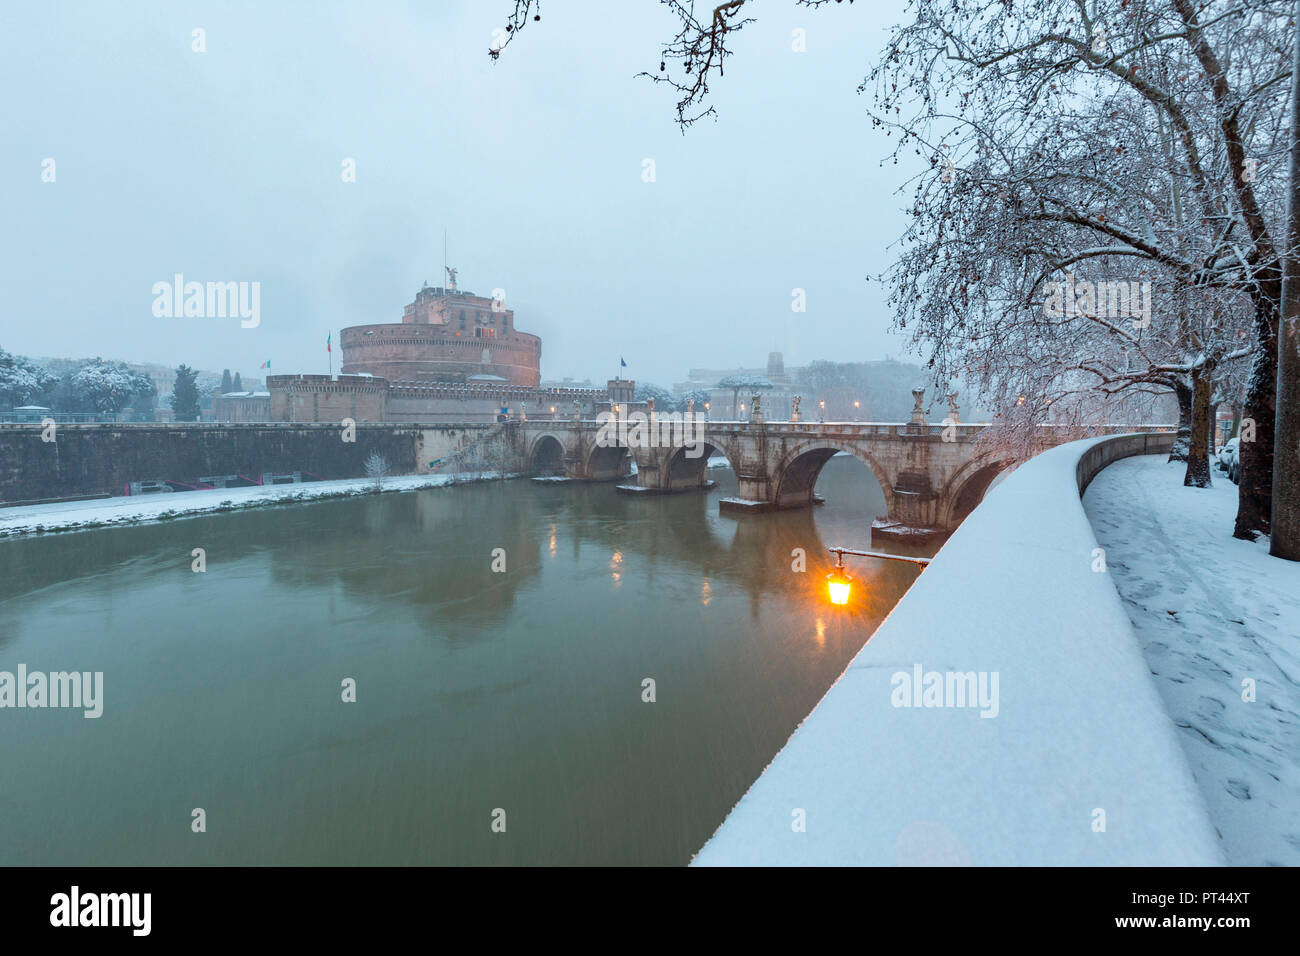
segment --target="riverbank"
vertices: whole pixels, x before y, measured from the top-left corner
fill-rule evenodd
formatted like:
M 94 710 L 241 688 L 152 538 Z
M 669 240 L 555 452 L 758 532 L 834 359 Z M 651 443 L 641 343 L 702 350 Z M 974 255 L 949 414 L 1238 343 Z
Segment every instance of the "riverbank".
M 1172 436 L 1139 434 L 1088 439 L 1057 446 L 1022 464 L 968 516 L 697 855 L 695 865 L 909 865 L 1054 866 L 1213 865 L 1225 862 L 1219 838 L 1111 578 L 1092 570 L 1096 540 L 1080 500 L 1080 487 L 1111 461 L 1134 454 L 1167 455 Z
M 0 509 L 0 539 L 24 536 L 87 530 L 109 527 L 133 525 L 286 504 L 375 493 L 374 480 L 369 477 L 328 481 L 192 491 L 71 501 Z M 499 473 L 485 471 L 472 477 L 437 474 L 394 476 L 383 479 L 382 492 L 404 492 L 499 478 Z
M 1118 462 L 1097 475 L 1083 502 L 1105 556 L 1107 569 L 1134 626 L 1145 657 L 1221 838 L 1230 864 L 1239 866 L 1300 865 L 1300 755 L 1294 741 L 1300 718 L 1300 565 L 1269 556 L 1267 537 L 1250 543 L 1230 537 L 1239 492 L 1217 469 L 1210 489 L 1183 488 L 1185 466 L 1150 456 Z

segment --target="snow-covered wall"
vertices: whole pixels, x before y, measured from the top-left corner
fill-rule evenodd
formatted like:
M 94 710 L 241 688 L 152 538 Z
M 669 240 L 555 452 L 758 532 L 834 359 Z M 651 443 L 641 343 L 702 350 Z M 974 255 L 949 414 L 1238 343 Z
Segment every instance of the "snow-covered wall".
M 1046 451 L 1007 477 L 969 516 L 697 856 L 695 865 L 771 864 L 1184 865 L 1223 863 L 1219 841 L 1153 682 L 1080 502 L 1081 491 L 1096 472 L 1120 457 L 1169 450 L 1171 435 L 1128 435 L 1075 442 Z

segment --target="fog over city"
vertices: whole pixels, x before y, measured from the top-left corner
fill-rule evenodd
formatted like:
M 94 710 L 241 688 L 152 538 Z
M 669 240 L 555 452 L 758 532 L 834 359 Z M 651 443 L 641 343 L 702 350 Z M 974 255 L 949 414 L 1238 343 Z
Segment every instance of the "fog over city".
M 892 143 L 870 127 L 859 85 L 903 4 L 771 8 L 735 40 L 725 79 L 712 87 L 718 114 L 683 133 L 674 122 L 674 92 L 635 74 L 657 69 L 660 44 L 675 32 L 674 17 L 656 4 L 621 4 L 616 24 L 596 2 L 558 2 L 494 63 L 487 52 L 510 4 L 178 3 L 158 7 L 146 18 L 128 4 L 9 5 L 0 16 L 0 80 L 11 90 L 2 163 L 8 225 L 0 252 L 7 294 L 3 346 L 17 355 L 107 358 L 243 372 L 326 372 L 326 335 L 350 325 L 397 321 L 421 284 L 443 285 L 444 233 L 460 287 L 484 296 L 503 288 L 521 329 L 543 337 L 542 376 L 608 379 L 626 358 L 625 376 L 670 384 L 692 367 L 762 366 L 770 351 L 783 351 L 788 365 L 904 356 L 904 339 L 891 333 L 880 274 L 903 227 L 900 166 L 880 164 Z M 260 324 L 242 329 L 237 319 L 155 317 L 151 287 L 179 273 L 188 281 L 261 282 Z M 807 312 L 790 309 L 795 288 L 807 290 Z M 806 53 L 793 50 L 794 30 L 805 30 Z M 195 28 L 204 30 L 205 53 L 193 51 Z M 55 162 L 55 182 L 42 181 L 47 158 Z M 343 181 L 348 159 L 355 160 L 355 182 Z

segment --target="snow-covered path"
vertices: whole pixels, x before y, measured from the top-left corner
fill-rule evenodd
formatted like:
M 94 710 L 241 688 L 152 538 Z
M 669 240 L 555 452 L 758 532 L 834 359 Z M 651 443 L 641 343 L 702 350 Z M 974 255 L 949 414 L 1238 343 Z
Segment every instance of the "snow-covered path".
M 0 508 L 0 538 L 30 534 L 93 529 L 108 526 L 125 525 L 295 502 L 374 493 L 373 479 L 356 478 L 313 482 L 152 494 Z M 383 478 L 383 492 L 402 492 L 496 478 L 497 472 L 484 471 L 455 477 L 445 474 L 426 474 L 391 476 Z
M 1143 456 L 1117 462 L 1101 472 L 1086 491 L 1084 505 L 1105 554 L 1107 567 L 1130 615 L 1160 693 L 1175 724 L 1232 865 L 1300 865 L 1300 564 L 1269 557 L 1267 539 L 1251 543 L 1231 538 L 1238 491 L 1216 468 L 1212 489 L 1183 488 L 1183 465 L 1167 463 L 1162 456 Z

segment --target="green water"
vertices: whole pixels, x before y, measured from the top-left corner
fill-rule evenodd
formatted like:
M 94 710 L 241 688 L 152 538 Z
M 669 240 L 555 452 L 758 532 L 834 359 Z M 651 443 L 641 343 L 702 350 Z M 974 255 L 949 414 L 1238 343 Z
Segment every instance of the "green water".
M 917 573 L 910 564 L 861 560 L 851 607 L 834 608 L 825 601 L 826 545 L 869 546 L 869 521 L 884 508 L 879 489 L 863 464 L 841 456 L 829 461 L 816 487 L 829 504 L 806 511 L 738 518 L 718 516 L 717 499 L 735 488 L 729 471 L 713 471 L 721 492 L 649 498 L 618 496 L 611 485 L 552 485 L 515 481 L 367 497 L 0 543 L 0 671 L 103 671 L 103 716 L 86 720 L 78 710 L 0 709 L 0 864 L 686 864 L 902 595 Z M 791 571 L 796 547 L 808 552 L 807 573 Z M 207 571 L 191 571 L 194 548 L 205 548 Z M 343 679 L 356 681 L 356 703 L 342 701 Z M 191 830 L 193 809 L 206 813 L 206 833 Z M 655 702 L 642 701 L 645 678 L 655 680 Z M 494 549 L 504 549 L 505 572 L 492 571 Z

